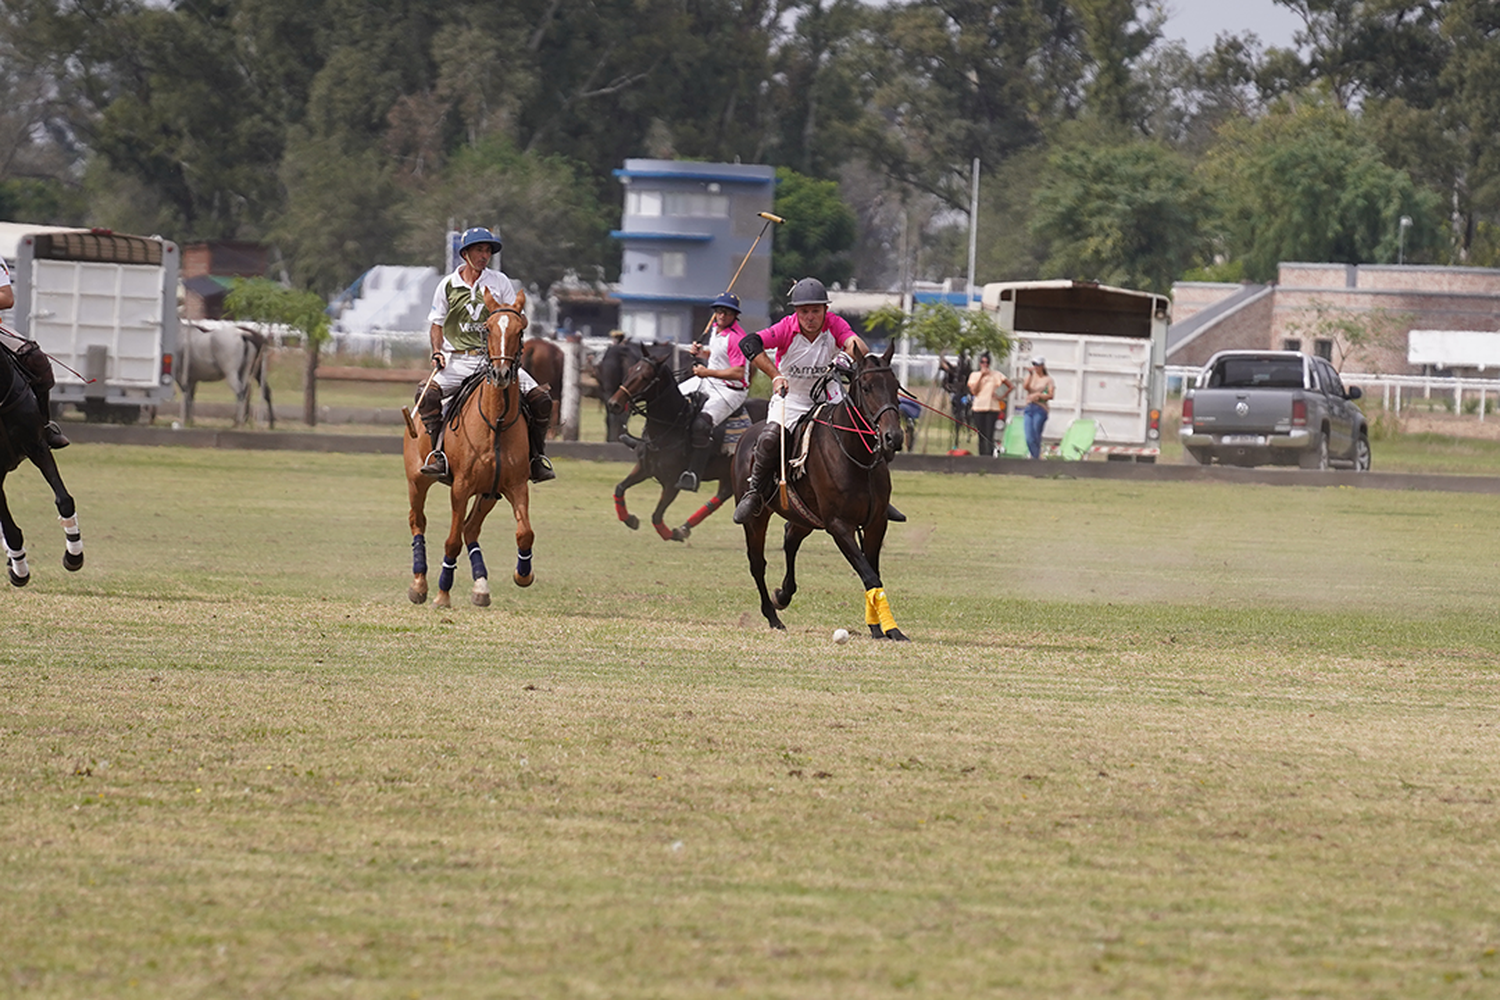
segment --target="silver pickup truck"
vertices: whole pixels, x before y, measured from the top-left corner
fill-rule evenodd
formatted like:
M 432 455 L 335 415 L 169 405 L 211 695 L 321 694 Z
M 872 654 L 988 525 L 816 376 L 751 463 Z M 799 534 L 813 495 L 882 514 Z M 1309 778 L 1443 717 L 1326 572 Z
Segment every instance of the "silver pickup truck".
M 1372 463 L 1366 418 L 1353 402 L 1363 395 L 1358 387 L 1345 388 L 1336 370 L 1327 360 L 1292 351 L 1238 351 L 1222 351 L 1210 357 L 1195 387 L 1183 399 L 1181 438 L 1188 461 L 1199 464 L 1256 465 L 1297 465 L 1306 469 L 1326 469 L 1335 465 L 1366 472 Z

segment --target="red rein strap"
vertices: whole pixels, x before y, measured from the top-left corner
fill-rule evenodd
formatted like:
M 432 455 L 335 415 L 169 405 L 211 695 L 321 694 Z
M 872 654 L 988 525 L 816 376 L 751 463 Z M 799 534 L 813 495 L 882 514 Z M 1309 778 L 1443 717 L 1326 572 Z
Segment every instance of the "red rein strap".
M 849 426 L 840 426 L 828 420 L 818 420 L 817 422 L 836 430 L 848 431 L 857 435 L 869 454 L 875 454 L 875 449 L 867 438 L 872 439 L 876 436 L 877 432 L 869 423 L 857 406 L 852 405 L 852 400 L 845 398 L 848 403 L 845 407 L 845 412 L 852 415 L 851 422 L 858 422 L 863 423 L 865 427 Z

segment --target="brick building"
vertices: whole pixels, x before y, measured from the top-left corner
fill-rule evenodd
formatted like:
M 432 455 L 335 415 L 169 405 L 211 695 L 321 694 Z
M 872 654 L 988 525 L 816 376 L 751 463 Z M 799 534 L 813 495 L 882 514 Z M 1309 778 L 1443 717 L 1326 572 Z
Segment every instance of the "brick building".
M 268 266 L 268 250 L 261 244 L 238 241 L 216 240 L 182 246 L 181 278 L 185 294 L 185 314 L 187 319 L 219 319 L 223 317 L 223 304 L 234 278 L 264 277 Z
M 1215 351 L 1234 348 L 1293 349 L 1330 358 L 1347 370 L 1396 374 L 1421 374 L 1421 368 L 1407 361 L 1407 336 L 1412 329 L 1500 332 L 1500 270 L 1466 267 L 1284 263 L 1279 266 L 1277 283 L 1270 285 L 1179 282 L 1173 286 L 1174 322 L 1168 333 L 1167 364 L 1201 366 Z M 1351 349 L 1339 326 L 1350 321 L 1369 331 L 1367 346 Z

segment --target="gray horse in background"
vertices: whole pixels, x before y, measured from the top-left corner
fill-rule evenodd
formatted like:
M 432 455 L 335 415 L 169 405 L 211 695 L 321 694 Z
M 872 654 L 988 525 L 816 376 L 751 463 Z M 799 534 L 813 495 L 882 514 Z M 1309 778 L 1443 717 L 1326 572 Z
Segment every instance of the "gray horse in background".
M 271 390 L 266 371 L 267 338 L 253 327 L 222 324 L 207 326 L 186 322 L 183 327 L 186 335 L 184 363 L 178 369 L 175 379 L 184 392 L 184 420 L 191 423 L 193 403 L 198 382 L 226 380 L 236 400 L 234 427 L 244 425 L 251 417 L 251 383 L 258 381 L 265 404 L 268 425 L 274 429 Z

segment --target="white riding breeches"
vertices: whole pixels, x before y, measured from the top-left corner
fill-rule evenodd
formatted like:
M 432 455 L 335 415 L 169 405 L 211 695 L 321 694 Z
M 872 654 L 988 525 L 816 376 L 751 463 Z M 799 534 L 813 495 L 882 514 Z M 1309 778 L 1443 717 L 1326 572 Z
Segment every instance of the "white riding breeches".
M 698 390 L 702 390 L 706 397 L 702 412 L 709 415 L 713 425 L 717 427 L 744 404 L 748 396 L 748 389 L 734 389 L 719 379 L 693 376 L 679 384 L 680 390 L 685 397 Z
M 433 385 L 440 389 L 444 398 L 452 395 L 469 376 L 488 367 L 488 357 L 484 354 L 470 354 L 454 352 L 445 356 L 445 367 L 437 372 L 433 379 Z M 526 395 L 539 384 L 524 368 L 517 366 L 516 371 L 522 395 Z

